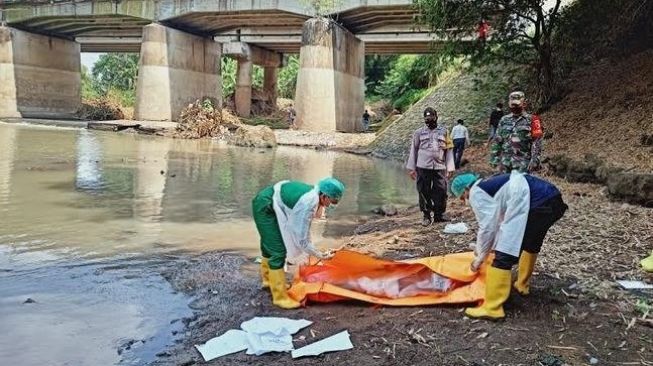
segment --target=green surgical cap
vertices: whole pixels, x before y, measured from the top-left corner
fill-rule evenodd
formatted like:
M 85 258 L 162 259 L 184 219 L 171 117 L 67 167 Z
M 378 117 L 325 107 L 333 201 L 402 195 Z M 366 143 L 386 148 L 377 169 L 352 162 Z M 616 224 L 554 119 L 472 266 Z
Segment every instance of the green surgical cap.
M 344 184 L 337 179 L 332 177 L 328 177 L 323 179 L 318 183 L 318 187 L 321 193 L 332 199 L 336 200 L 340 200 L 344 192 L 345 188 Z
M 478 178 L 477 174 L 470 173 L 467 173 L 456 176 L 451 183 L 451 191 L 457 198 L 461 197 L 465 190 L 467 188 L 474 184 Z

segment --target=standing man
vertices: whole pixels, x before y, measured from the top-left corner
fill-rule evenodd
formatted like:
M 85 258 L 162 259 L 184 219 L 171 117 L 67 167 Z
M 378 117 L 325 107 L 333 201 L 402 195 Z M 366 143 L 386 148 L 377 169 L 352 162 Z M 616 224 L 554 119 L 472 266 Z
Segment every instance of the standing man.
M 368 110 L 365 110 L 363 116 L 363 118 L 364 130 L 367 131 L 369 127 L 370 117 L 370 113 L 369 115 Z
M 460 165 L 465 147 L 470 145 L 470 141 L 468 129 L 464 125 L 464 121 L 458 118 L 457 125 L 453 127 L 451 135 L 452 135 L 453 142 L 454 146 L 453 150 L 455 166 L 456 170 L 460 169 Z
M 473 210 L 479 227 L 476 240 L 475 257 L 471 265 L 471 270 L 477 272 L 492 250 L 495 257 L 487 270 L 485 296 L 481 306 L 466 309 L 465 313 L 468 317 L 479 318 L 499 319 L 504 317 L 503 303 L 508 299 L 511 291 L 511 268 L 518 263 L 518 277 L 513 285 L 516 291 L 522 295 L 528 295 L 530 291 L 530 281 L 538 254 L 548 231 L 553 224 L 562 218 L 568 207 L 564 202 L 557 187 L 542 179 L 514 171 L 510 174 L 503 174 L 480 180 L 476 174 L 468 173 L 459 175 L 452 182 L 452 193 L 457 197 L 467 201 Z
M 447 181 L 455 169 L 452 148 L 453 144 L 446 128 L 438 125 L 438 114 L 432 107 L 427 107 L 423 113 L 426 126 L 416 130 L 413 136 L 406 167 L 409 171 L 410 176 L 416 183 L 419 196 L 419 204 L 424 216 L 422 226 L 429 226 L 433 221 L 442 222 L 450 220 L 445 216 L 447 193 Z
M 491 144 L 490 159 L 490 165 L 494 168 L 498 168 L 498 172 L 510 172 L 514 170 L 521 172 L 531 172 L 539 168 L 540 160 L 541 142 L 543 134 L 539 117 L 526 113 L 525 109 L 525 97 L 523 92 L 519 91 L 515 91 L 510 94 L 509 99 L 509 105 L 511 113 L 505 116 L 500 120 L 496 135 Z
M 503 103 L 497 103 L 496 107 L 491 113 L 489 121 L 489 133 L 488 144 L 495 138 L 497 129 L 500 121 L 504 115 L 503 108 Z
M 288 113 L 288 118 L 289 128 L 292 129 L 296 129 L 295 121 L 296 117 L 296 112 L 293 105 L 292 104 L 289 106 Z

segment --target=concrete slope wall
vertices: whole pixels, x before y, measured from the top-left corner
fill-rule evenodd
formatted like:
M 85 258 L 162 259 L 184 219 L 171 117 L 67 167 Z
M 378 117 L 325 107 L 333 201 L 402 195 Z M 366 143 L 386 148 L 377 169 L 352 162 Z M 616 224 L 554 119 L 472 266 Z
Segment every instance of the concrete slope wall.
M 502 101 L 507 105 L 507 96 L 512 85 L 518 85 L 509 79 L 514 76 L 518 80 L 522 75 L 517 72 L 503 72 L 500 67 L 487 67 L 475 72 L 465 70 L 453 72 L 438 84 L 433 91 L 406 111 L 403 115 L 384 130 L 370 145 L 371 150 L 376 154 L 403 161 L 407 158 L 408 150 L 414 131 L 424 125 L 423 118 L 423 109 L 430 106 L 438 110 L 439 124 L 444 125 L 451 129 L 458 118 L 464 119 L 472 138 L 487 138 L 489 115 L 497 102 Z

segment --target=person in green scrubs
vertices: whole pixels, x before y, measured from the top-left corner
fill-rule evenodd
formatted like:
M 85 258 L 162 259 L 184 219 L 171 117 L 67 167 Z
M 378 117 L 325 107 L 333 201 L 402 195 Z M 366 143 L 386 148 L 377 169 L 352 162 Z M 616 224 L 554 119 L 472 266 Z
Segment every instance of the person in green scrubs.
M 281 181 L 260 191 L 255 197 L 252 202 L 253 215 L 257 230 L 260 236 L 260 245 L 262 254 L 261 271 L 263 287 L 269 287 L 272 294 L 273 304 L 285 309 L 291 309 L 299 307 L 300 303 L 290 298 L 287 294 L 284 269 L 285 262 L 298 263 L 310 256 L 322 259 L 328 258 L 329 255 L 316 249 L 310 238 L 310 226 L 313 219 L 320 215 L 324 208 L 337 205 L 345 190 L 344 184 L 335 178 L 329 177 L 321 180 L 316 186 L 297 181 Z

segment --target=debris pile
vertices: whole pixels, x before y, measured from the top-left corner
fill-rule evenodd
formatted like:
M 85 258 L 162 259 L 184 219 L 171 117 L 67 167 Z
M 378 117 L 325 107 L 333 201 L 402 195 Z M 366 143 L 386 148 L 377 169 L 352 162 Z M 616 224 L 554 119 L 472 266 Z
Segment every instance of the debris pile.
M 183 109 L 180 115 L 179 122 L 176 132 L 177 137 L 193 139 L 209 137 L 224 137 L 230 132 L 223 122 L 223 114 L 220 108 L 217 107 L 217 102 L 210 98 L 206 98 L 197 100 Z
M 125 114 L 119 104 L 106 97 L 102 97 L 94 99 L 88 99 L 83 101 L 82 106 L 76 113 L 79 118 L 96 121 L 121 120 L 126 118 Z

